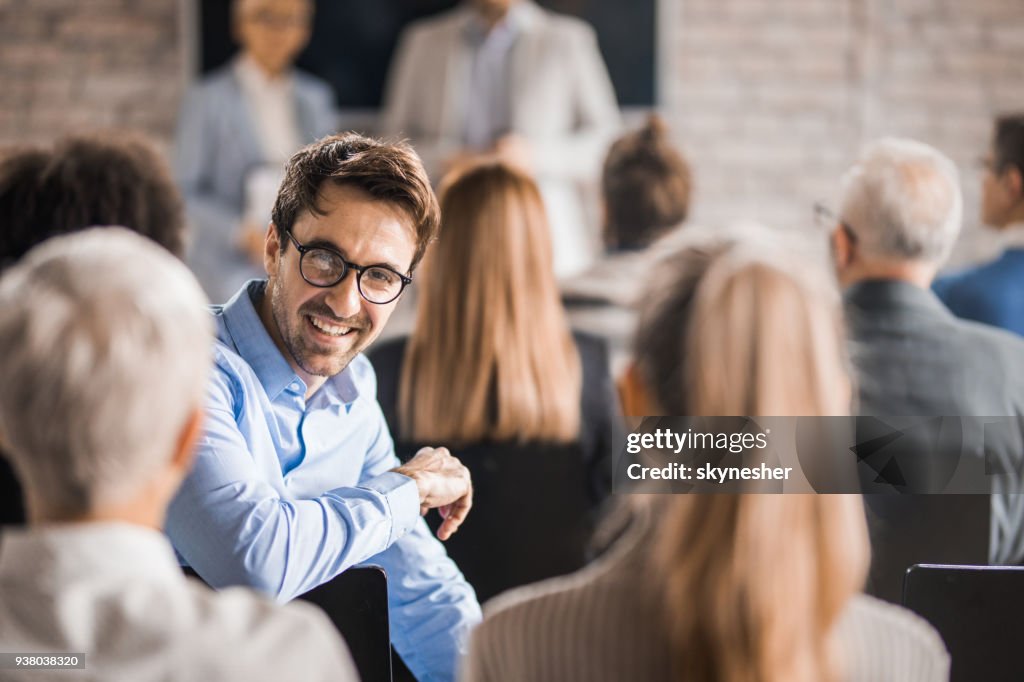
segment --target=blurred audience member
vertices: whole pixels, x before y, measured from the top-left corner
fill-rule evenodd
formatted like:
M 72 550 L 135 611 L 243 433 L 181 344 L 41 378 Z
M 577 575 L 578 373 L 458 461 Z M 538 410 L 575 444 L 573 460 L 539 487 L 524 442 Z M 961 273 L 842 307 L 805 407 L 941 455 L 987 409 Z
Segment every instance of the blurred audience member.
M 69 136 L 58 141 L 50 148 L 9 149 L 0 159 L 0 268 L 11 265 L 35 245 L 51 237 L 93 226 L 117 225 L 127 227 L 153 240 L 180 258 L 185 252 L 185 228 L 181 199 L 164 162 L 148 141 L 141 137 L 123 134 L 101 133 Z
M 955 318 L 930 289 L 933 278 L 954 245 L 961 225 L 962 201 L 956 166 L 937 150 L 915 141 L 889 138 L 872 144 L 845 177 L 840 214 L 831 218 L 833 252 L 839 279 L 846 289 L 845 302 L 853 345 L 853 361 L 858 371 L 859 411 L 863 415 L 976 416 L 1024 416 L 1024 340 L 1002 330 Z M 997 564 L 1024 560 L 1024 495 L 993 495 L 989 559 Z M 987 452 L 1005 465 L 1020 468 L 1021 449 L 1007 445 L 1005 451 Z M 1020 484 L 1010 489 L 997 488 L 998 493 L 1022 493 Z
M 550 214 L 555 271 L 560 277 L 573 274 L 589 264 L 596 246 L 580 191 L 594 183 L 602 154 L 620 122 L 615 95 L 592 28 L 579 20 L 542 9 L 530 0 L 465 0 L 455 9 L 412 25 L 400 39 L 391 68 L 385 100 L 384 131 L 410 137 L 432 177 L 437 178 L 465 158 L 481 154 L 496 154 L 531 171 L 539 182 Z
M 463 678 L 469 682 L 489 680 L 585 680 L 820 681 L 947 680 L 949 659 L 938 636 L 924 621 L 904 610 L 858 594 L 868 563 L 868 545 L 859 495 L 681 494 L 632 497 L 636 512 L 630 528 L 605 557 L 579 573 L 509 593 L 489 604 L 487 618 L 474 634 Z M 642 311 L 635 348 L 636 364 L 627 374 L 626 407 L 630 414 L 724 415 L 837 415 L 848 411 L 850 387 L 845 371 L 837 299 L 829 279 L 804 263 L 791 262 L 743 237 L 741 247 L 719 238 L 695 242 L 667 259 L 654 273 L 654 285 Z
M 5 529 L 0 540 L 0 640 L 5 651 L 82 653 L 90 678 L 109 680 L 146 680 L 357 679 L 347 652 L 326 617 L 311 606 L 279 607 L 242 589 L 216 594 L 182 574 L 170 545 L 161 532 L 167 503 L 189 468 L 202 420 L 202 401 L 211 363 L 212 325 L 201 290 L 185 266 L 149 242 L 124 230 L 102 229 L 52 240 L 0 277 L 0 430 L 25 486 L 30 524 L 26 529 Z M 4 680 L 35 680 L 40 671 L 6 669 Z
M 185 250 L 185 224 L 181 199 L 164 162 L 145 138 L 130 135 L 106 133 L 70 136 L 60 140 L 50 148 L 25 148 L 8 150 L 0 159 L 0 271 L 12 265 L 35 245 L 51 237 L 95 226 L 117 225 L 127 227 L 153 240 L 181 259 Z M 21 488 L 8 462 L 0 452 L 0 524 L 21 524 L 26 520 Z
M 582 471 L 580 486 L 589 483 L 594 504 L 608 492 L 610 474 L 611 432 L 618 419 L 618 406 L 609 374 L 606 346 L 599 338 L 571 333 L 559 297 L 553 272 L 549 232 L 543 202 L 535 183 L 522 172 L 502 162 L 485 162 L 457 172 L 441 191 L 442 225 L 440 239 L 425 264 L 416 327 L 411 337 L 379 345 L 370 355 L 378 375 L 378 398 L 396 440 L 398 455 L 408 457 L 423 443 L 446 443 L 472 470 L 473 462 L 506 444 L 498 468 L 531 452 L 567 446 Z M 477 555 L 505 556 L 504 569 L 534 561 L 547 550 L 528 537 L 525 544 L 514 541 L 517 509 L 495 509 L 493 513 L 505 516 L 506 534 L 491 539 L 495 546 L 472 548 Z M 476 589 L 484 595 L 495 592 L 493 576 L 480 575 Z M 463 557 L 452 553 L 472 583 L 471 557 Z
M 997 260 L 936 281 L 934 288 L 942 300 L 957 316 L 997 326 L 1024 336 L 1024 113 L 997 118 L 991 148 L 984 160 L 985 172 L 982 190 L 982 221 L 1003 233 L 1005 250 Z
M 176 142 L 176 175 L 187 200 L 189 216 L 197 231 L 189 262 L 213 302 L 225 302 L 247 279 L 261 276 L 264 238 L 274 199 L 288 158 L 304 145 L 334 131 L 333 94 L 326 83 L 293 67 L 295 59 L 308 43 L 313 15 L 312 0 L 234 0 L 232 8 L 234 34 L 242 50 L 234 60 L 208 76 L 188 93 L 181 112 Z
M 653 243 L 685 221 L 689 208 L 692 183 L 689 166 L 670 140 L 665 124 L 660 117 L 651 116 L 645 126 L 622 137 L 613 144 L 605 160 L 602 177 L 604 257 L 583 273 L 562 283 L 562 293 L 573 328 L 601 336 L 610 343 L 615 373 L 625 364 L 631 335 L 636 327 L 636 306 L 652 266 L 659 256 L 657 250 L 651 248 Z

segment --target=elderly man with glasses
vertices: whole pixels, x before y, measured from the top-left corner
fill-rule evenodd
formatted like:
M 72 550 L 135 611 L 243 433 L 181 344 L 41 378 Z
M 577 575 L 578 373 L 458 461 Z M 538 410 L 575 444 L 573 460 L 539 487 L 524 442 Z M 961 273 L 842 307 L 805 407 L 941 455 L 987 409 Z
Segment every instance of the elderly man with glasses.
M 955 244 L 961 226 L 963 202 L 956 165 L 937 150 L 914 140 L 887 138 L 870 144 L 844 178 L 839 212 L 832 214 L 818 207 L 817 216 L 828 220 L 835 271 L 843 289 L 852 360 L 857 372 L 858 414 L 876 417 L 1012 417 L 1017 419 L 996 437 L 993 430 L 980 435 L 977 420 L 964 430 L 962 453 L 974 458 L 983 454 L 994 466 L 990 473 L 1021 471 L 1024 417 L 1024 341 L 1005 331 L 956 318 L 930 289 L 934 277 Z M 870 589 L 882 597 L 899 599 L 904 569 L 916 563 L 1021 563 L 1024 556 L 1024 479 L 1009 475 L 992 477 L 988 484 L 994 494 L 971 501 L 971 495 L 922 496 L 920 505 L 931 504 L 930 528 L 903 534 L 900 524 L 910 518 L 910 512 L 896 514 L 893 499 L 869 501 L 869 508 L 884 510 L 871 520 L 873 531 L 889 538 L 886 545 L 872 547 L 875 560 Z M 904 460 L 904 464 L 921 463 L 920 479 L 940 487 L 952 474 L 950 460 L 938 457 L 939 448 L 926 429 L 908 429 L 899 433 L 899 448 L 906 452 L 926 453 L 930 459 Z M 970 533 L 954 536 L 951 525 L 962 522 Z M 903 557 L 902 564 L 882 558 L 890 551 Z M 897 466 L 886 472 L 887 481 L 899 480 Z M 975 528 L 965 521 L 977 511 L 980 521 Z M 925 546 L 930 536 L 940 540 L 942 547 Z
M 419 516 L 434 507 L 446 518 L 437 534 L 442 541 L 454 533 L 471 507 L 472 490 L 467 470 L 443 448 L 425 448 L 401 467 L 375 394 L 375 375 L 362 352 L 379 335 L 438 228 L 437 202 L 420 161 L 411 149 L 350 134 L 324 139 L 301 150 L 289 162 L 266 235 L 263 260 L 269 279 L 249 281 L 226 305 L 216 307 L 215 371 L 207 393 L 206 423 L 194 469 L 170 507 L 167 530 L 180 556 L 213 587 L 247 584 L 285 601 L 324 583 L 351 566 L 365 562 L 382 566 L 387 571 L 393 644 L 419 680 L 451 680 L 468 631 L 481 618 L 474 592 Z

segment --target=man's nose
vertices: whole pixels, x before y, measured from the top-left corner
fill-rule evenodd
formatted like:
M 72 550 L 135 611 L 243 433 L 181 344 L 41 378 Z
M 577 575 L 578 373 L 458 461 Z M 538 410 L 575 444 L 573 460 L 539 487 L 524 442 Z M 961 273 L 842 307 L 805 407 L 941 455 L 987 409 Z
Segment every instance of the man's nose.
M 358 290 L 357 272 L 350 270 L 342 281 L 330 288 L 326 301 L 328 305 L 336 316 L 340 318 L 346 318 L 358 315 L 362 307 L 362 298 Z

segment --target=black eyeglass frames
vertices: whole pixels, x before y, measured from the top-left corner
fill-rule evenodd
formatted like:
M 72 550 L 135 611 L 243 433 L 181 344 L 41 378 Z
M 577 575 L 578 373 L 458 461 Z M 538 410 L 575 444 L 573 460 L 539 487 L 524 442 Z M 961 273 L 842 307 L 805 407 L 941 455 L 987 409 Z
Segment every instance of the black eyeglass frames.
M 838 224 L 851 241 L 857 243 L 857 235 L 847 222 L 842 219 L 836 212 L 830 209 L 822 203 L 816 202 L 813 206 L 813 211 L 815 224 L 824 231 L 832 231 Z
M 289 230 L 285 232 L 300 254 L 299 266 L 301 275 L 306 282 L 313 286 L 321 288 L 330 288 L 342 281 L 347 275 L 350 269 L 356 272 L 358 290 L 361 296 L 370 303 L 381 305 L 394 301 L 411 282 L 412 278 L 397 272 L 391 268 L 383 265 L 361 266 L 347 261 L 335 250 L 320 246 L 309 247 L 299 242 Z

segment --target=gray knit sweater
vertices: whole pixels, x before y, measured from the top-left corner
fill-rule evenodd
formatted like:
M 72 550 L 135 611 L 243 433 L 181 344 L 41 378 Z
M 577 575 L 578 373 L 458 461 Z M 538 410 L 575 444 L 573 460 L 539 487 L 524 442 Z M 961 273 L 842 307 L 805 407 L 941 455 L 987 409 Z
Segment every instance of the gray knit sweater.
M 636 589 L 643 578 L 643 553 L 637 549 L 644 536 L 634 531 L 622 539 L 603 559 L 577 573 L 514 590 L 492 600 L 485 608 L 485 619 L 475 632 L 462 671 L 462 682 L 571 682 L 672 681 L 670 647 L 660 624 L 661 610 L 653 591 Z M 851 601 L 837 626 L 846 665 L 844 679 L 848 682 L 935 682 L 948 680 L 950 658 L 936 630 L 910 611 L 860 594 Z

